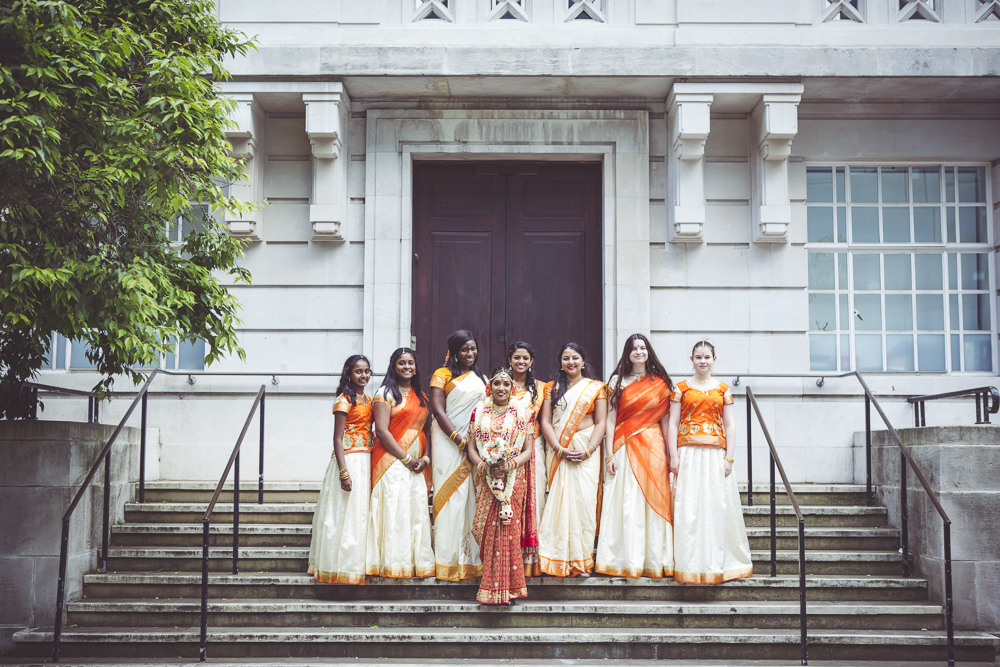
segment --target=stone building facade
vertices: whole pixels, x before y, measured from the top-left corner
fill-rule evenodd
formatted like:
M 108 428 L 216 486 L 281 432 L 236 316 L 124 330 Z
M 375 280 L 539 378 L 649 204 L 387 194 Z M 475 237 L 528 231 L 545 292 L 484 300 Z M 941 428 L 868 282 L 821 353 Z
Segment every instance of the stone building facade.
M 595 186 L 565 192 L 570 210 L 576 195 L 597 188 L 599 214 L 584 234 L 599 235 L 600 260 L 586 262 L 583 271 L 599 275 L 599 290 L 578 295 L 546 272 L 544 248 L 532 256 L 531 277 L 506 299 L 508 305 L 532 289 L 531 299 L 581 299 L 593 315 L 597 366 L 611 370 L 629 333 L 647 332 L 669 371 L 684 374 L 692 343 L 707 336 L 718 346 L 720 378 L 755 387 L 791 478 L 798 481 L 853 482 L 852 432 L 863 430 L 864 405 L 855 379 L 748 378 L 746 374 L 834 374 L 861 369 L 899 427 L 912 422 L 905 396 L 988 384 L 998 370 L 994 224 L 1000 181 L 1000 0 L 285 0 L 218 0 L 219 20 L 260 40 L 258 51 L 231 64 L 232 77 L 221 89 L 239 103 L 230 137 L 235 153 L 246 158 L 248 179 L 231 191 L 266 204 L 260 213 L 225 220 L 231 234 L 250 240 L 244 262 L 254 276 L 253 286 L 232 286 L 244 306 L 241 339 L 248 358 L 220 363 L 209 370 L 338 373 L 345 357 L 363 351 L 381 375 L 393 349 L 408 344 L 439 364 L 445 342 L 420 338 L 414 321 L 451 279 L 422 292 L 418 284 L 422 197 L 433 196 L 415 183 L 441 165 L 467 168 L 470 181 L 433 181 L 434 192 L 475 209 L 475 179 L 504 178 L 508 219 L 494 214 L 492 232 L 503 234 L 511 211 L 530 208 L 531 178 L 542 172 L 558 182 L 560 165 L 594 164 Z M 333 378 L 196 377 L 191 385 L 184 376 L 160 379 L 149 410 L 161 444 L 149 465 L 165 479 L 214 477 L 221 469 L 261 380 L 268 386 L 268 479 L 320 479 L 329 456 Z M 60 347 L 48 373 L 83 387 L 93 383 L 87 372 L 74 371 L 72 351 Z M 930 409 L 928 423 L 972 423 L 972 407 L 960 404 Z M 493 347 L 524 335 L 493 315 L 481 336 Z M 198 349 L 164 361 L 170 369 L 198 368 Z M 67 415 L 72 403 L 52 401 L 49 417 Z M 127 401 L 117 400 L 104 414 L 109 421 Z M 738 472 L 746 474 L 742 432 Z

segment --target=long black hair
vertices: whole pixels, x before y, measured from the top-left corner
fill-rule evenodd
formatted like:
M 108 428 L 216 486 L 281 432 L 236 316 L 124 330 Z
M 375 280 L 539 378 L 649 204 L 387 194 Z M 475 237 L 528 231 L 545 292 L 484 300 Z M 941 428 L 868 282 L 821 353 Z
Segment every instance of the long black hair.
M 350 377 L 355 365 L 360 361 L 363 361 L 371 367 L 369 360 L 363 355 L 357 354 L 349 357 L 345 362 L 336 392 L 338 396 L 343 395 L 347 397 L 350 401 L 352 406 L 356 406 L 357 402 L 357 393 Z
M 633 368 L 630 357 L 635 341 L 640 340 L 645 343 L 648 355 L 646 366 L 647 374 L 663 378 L 671 392 L 675 389 L 672 380 L 659 361 L 648 338 L 640 333 L 630 335 L 624 345 L 620 360 L 610 378 L 619 377 L 613 392 L 609 392 L 609 403 L 612 408 L 617 410 L 619 406 L 623 388 L 624 377 L 632 372 Z
M 386 387 L 396 403 L 398 404 L 402 402 L 402 393 L 398 383 L 398 379 L 396 375 L 395 365 L 403 354 L 409 354 L 413 357 L 415 366 L 415 372 L 411 382 L 411 391 L 416 391 L 421 407 L 426 405 L 426 397 L 421 387 L 421 382 L 419 368 L 415 351 L 407 347 L 401 347 L 394 351 L 390 357 L 389 366 L 385 375 L 381 386 Z
M 524 349 L 529 355 L 532 361 L 527 368 L 525 380 L 525 387 L 531 392 L 532 398 L 532 404 L 535 404 L 537 400 L 537 391 L 536 380 L 533 373 L 532 368 L 535 357 L 535 353 L 531 345 L 523 341 L 517 341 L 507 348 L 506 358 L 507 366 L 512 369 L 511 357 L 519 349 Z
M 557 365 L 558 371 L 551 394 L 551 403 L 554 408 L 565 394 L 568 388 L 568 378 L 564 370 L 562 369 L 561 360 L 563 353 L 566 349 L 572 349 L 580 355 L 584 363 L 581 372 L 584 377 L 594 380 L 597 379 L 594 369 L 586 360 L 587 356 L 583 347 L 575 342 L 567 342 L 560 347 L 557 359 Z
M 461 367 L 458 357 L 459 352 L 464 345 L 470 341 L 475 342 L 478 351 L 479 346 L 475 334 L 468 330 L 456 330 L 447 340 L 448 353 L 446 358 L 445 367 L 451 372 L 453 377 L 457 377 L 461 371 Z M 486 377 L 480 370 L 478 366 L 479 354 L 477 351 L 477 356 L 469 370 L 482 379 L 484 383 L 489 383 Z

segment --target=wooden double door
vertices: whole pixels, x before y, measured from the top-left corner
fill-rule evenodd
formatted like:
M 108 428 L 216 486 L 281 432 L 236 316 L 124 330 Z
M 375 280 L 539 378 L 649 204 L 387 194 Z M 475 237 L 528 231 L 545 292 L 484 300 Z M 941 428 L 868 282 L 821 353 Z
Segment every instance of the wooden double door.
M 414 238 L 412 319 L 419 364 L 425 378 L 443 363 L 448 335 L 459 328 L 475 331 L 480 343 L 480 367 L 485 373 L 504 362 L 507 346 L 520 339 L 531 343 L 536 352 L 536 375 L 541 379 L 551 379 L 558 367 L 559 346 L 568 341 L 578 342 L 588 350 L 588 360 L 602 374 L 602 299 L 601 168 L 599 163 L 450 163 L 416 163 L 413 182 Z

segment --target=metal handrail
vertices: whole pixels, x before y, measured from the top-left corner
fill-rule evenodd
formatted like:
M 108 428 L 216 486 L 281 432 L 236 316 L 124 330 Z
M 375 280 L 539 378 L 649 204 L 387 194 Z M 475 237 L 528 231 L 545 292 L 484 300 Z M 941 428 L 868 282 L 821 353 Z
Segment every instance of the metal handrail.
M 131 403 L 112 435 L 104 446 L 77 493 L 63 516 L 57 589 L 57 603 L 53 640 L 53 662 L 58 662 L 62 627 L 62 618 L 65 601 L 65 585 L 68 550 L 70 518 L 92 481 L 103 459 L 105 468 L 104 475 L 104 497 L 101 571 L 106 573 L 109 545 L 110 479 L 111 448 L 133 412 L 137 404 L 146 394 L 158 371 L 154 369 Z
M 239 544 L 239 502 L 240 488 L 239 457 L 242 443 L 259 405 L 260 408 L 260 447 L 262 453 L 264 446 L 264 429 L 265 425 L 264 410 L 266 387 L 261 385 L 244 425 L 202 520 L 203 526 L 202 568 L 201 619 L 199 658 L 203 663 L 207 657 L 208 587 L 210 519 L 231 469 L 234 475 L 233 492 L 233 561 L 232 574 L 238 574 Z
M 37 405 L 38 407 L 37 394 L 38 390 L 77 396 L 88 397 L 88 404 L 87 423 L 98 423 L 99 417 L 97 395 L 92 391 L 88 391 L 71 389 L 27 381 L 23 381 L 18 383 L 17 393 L 19 402 L 24 406 L 23 393 L 25 389 L 34 389 L 35 399 L 31 419 L 37 419 Z
M 901 453 L 900 468 L 901 545 L 904 577 L 909 577 L 908 528 L 907 503 L 907 466 L 911 467 L 943 522 L 943 527 L 945 582 L 945 605 L 948 665 L 953 667 L 955 663 L 953 596 L 952 586 L 951 529 L 951 522 L 939 499 L 932 489 L 903 444 L 898 434 L 860 373 L 855 371 L 854 374 L 864 390 L 866 398 L 866 406 L 872 403 L 886 426 L 890 435 L 897 445 Z
M 751 388 L 747 385 L 746 389 L 748 416 L 747 445 L 748 453 L 751 449 L 750 408 L 755 412 L 770 451 L 770 533 L 771 555 L 771 577 L 777 577 L 776 538 L 776 491 L 775 468 L 777 467 L 790 502 L 798 521 L 799 581 L 800 603 L 800 656 L 802 665 L 808 665 L 807 650 L 807 619 L 804 518 L 794 493 L 788 480 L 770 434 Z M 748 456 L 748 466 L 750 461 Z
M 989 414 L 996 414 L 1000 409 L 1000 393 L 993 385 L 944 393 L 940 394 L 910 397 L 906 400 L 914 406 L 914 419 L 916 428 L 926 426 L 925 411 L 925 402 L 940 399 L 973 395 L 976 403 L 976 424 L 990 424 Z

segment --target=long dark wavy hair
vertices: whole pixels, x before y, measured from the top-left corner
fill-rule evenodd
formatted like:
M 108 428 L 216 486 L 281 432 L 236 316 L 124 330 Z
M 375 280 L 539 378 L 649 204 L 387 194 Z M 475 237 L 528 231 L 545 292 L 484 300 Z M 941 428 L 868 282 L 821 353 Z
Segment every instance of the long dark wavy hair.
M 350 377 L 355 365 L 360 361 L 364 361 L 371 369 L 371 363 L 364 355 L 359 354 L 351 356 L 345 361 L 339 383 L 336 391 L 337 395 L 345 395 L 350 401 L 352 406 L 356 406 L 357 402 L 357 393 Z
M 630 335 L 624 345 L 621 357 L 610 378 L 618 377 L 617 385 L 609 395 L 609 403 L 612 409 L 618 410 L 622 394 L 624 377 L 631 373 L 633 369 L 630 355 L 636 340 L 640 340 L 645 343 L 648 354 L 646 365 L 646 374 L 663 378 L 671 392 L 675 389 L 672 380 L 659 361 L 651 344 L 647 337 L 639 333 Z
M 416 360 L 417 359 L 415 351 L 407 347 L 401 347 L 394 351 L 390 357 L 389 365 L 381 386 L 386 387 L 396 403 L 398 404 L 402 402 L 402 393 L 400 389 L 395 369 L 396 363 L 403 354 L 409 354 L 414 358 L 415 366 L 415 372 L 411 382 L 411 390 L 416 390 L 421 407 L 426 405 L 426 397 L 423 391 L 421 381 L 419 370 Z
M 537 400 L 537 391 L 536 380 L 533 373 L 532 368 L 535 357 L 535 353 L 531 345 L 523 341 L 517 341 L 508 347 L 506 355 L 507 366 L 512 368 L 511 357 L 519 349 L 525 350 L 529 355 L 532 361 L 526 372 L 525 383 L 526 388 L 531 392 L 533 405 Z
M 465 344 L 470 341 L 476 343 L 477 349 L 480 347 L 474 333 L 468 330 L 456 330 L 447 340 L 448 355 L 446 359 L 445 366 L 452 374 L 453 377 L 457 377 L 461 372 L 461 367 L 458 357 L 458 353 Z M 484 383 L 489 383 L 486 377 L 478 367 L 479 355 L 478 351 L 476 359 L 469 370 L 482 379 Z
M 559 348 L 557 360 L 557 366 L 558 370 L 551 395 L 551 403 L 553 407 L 558 404 L 568 389 L 568 379 L 564 370 L 562 369 L 561 360 L 563 354 L 566 349 L 572 349 L 580 355 L 584 362 L 582 370 L 582 375 L 588 379 L 597 380 L 596 374 L 592 365 L 587 362 L 587 356 L 584 348 L 580 345 L 574 342 L 567 342 Z

